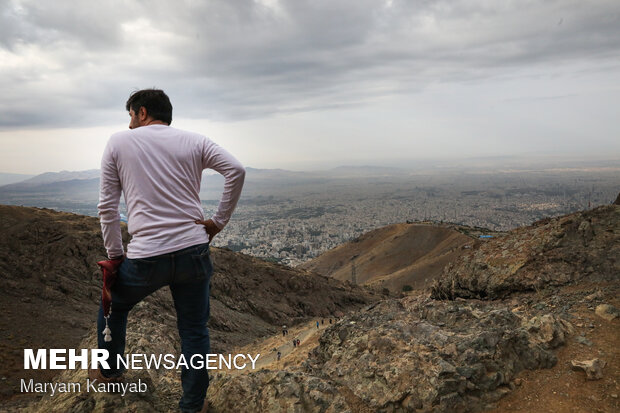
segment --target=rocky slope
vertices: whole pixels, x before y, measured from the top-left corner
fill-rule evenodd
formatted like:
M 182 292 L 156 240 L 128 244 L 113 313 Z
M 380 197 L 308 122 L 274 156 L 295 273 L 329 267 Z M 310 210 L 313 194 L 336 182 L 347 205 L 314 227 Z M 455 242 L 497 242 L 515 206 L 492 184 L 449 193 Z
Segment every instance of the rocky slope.
M 313 348 L 303 347 L 306 357 L 298 352 L 299 363 L 280 368 L 239 373 L 222 371 L 213 375 L 208 394 L 212 412 L 246 411 L 269 412 L 472 412 L 495 408 L 497 412 L 614 412 L 619 410 L 620 350 L 617 344 L 620 322 L 616 308 L 620 307 L 620 273 L 617 269 L 620 240 L 619 220 L 620 206 L 607 206 L 550 220 L 512 231 L 502 238 L 467 251 L 459 262 L 445 272 L 448 282 L 440 280 L 430 291 L 399 299 L 389 298 L 349 314 L 322 330 Z M 123 396 L 105 394 L 66 394 L 45 398 L 30 407 L 29 411 L 174 411 L 180 385 L 176 371 L 135 370 L 128 373 L 127 382 L 139 380 L 149 383 L 149 392 Z M 154 303 L 146 302 L 136 311 L 143 312 L 146 321 L 129 332 L 129 352 L 142 353 L 178 352 L 173 335 L 160 325 L 171 321 L 168 314 L 149 320 Z M 81 370 L 64 372 L 57 380 L 85 382 L 85 373 Z M 476 268 L 477 283 L 466 277 L 464 267 Z M 593 369 L 586 372 L 570 365 L 592 365 Z M 514 252 L 510 258 L 503 250 Z
M 441 301 L 425 296 L 386 301 L 345 318 L 324 332 L 318 345 L 298 367 L 285 370 L 264 370 L 243 375 L 217 375 L 209 391 L 213 412 L 227 412 L 238 406 L 247 406 L 249 410 L 265 412 L 293 411 L 310 412 L 471 412 L 494 408 L 496 412 L 614 412 L 618 410 L 619 350 L 616 344 L 619 324 L 618 319 L 607 321 L 596 316 L 593 310 L 583 310 L 583 303 L 591 304 L 610 302 L 618 306 L 618 282 L 605 285 L 590 284 L 572 288 L 550 289 L 535 297 L 531 293 L 519 294 L 510 300 L 483 301 L 473 300 Z M 603 367 L 600 380 L 588 380 L 585 372 L 571 369 L 570 362 L 587 362 L 594 359 Z M 570 349 L 568 359 L 564 348 Z
M 19 392 L 19 378 L 50 379 L 57 371 L 43 370 L 27 371 L 23 369 L 23 348 L 79 348 L 81 340 L 91 335 L 101 294 L 101 274 L 95 262 L 105 258 L 98 219 L 44 209 L 7 206 L 0 206 L 0 376 L 0 400 L 7 400 Z M 215 269 L 212 283 L 211 318 L 209 322 L 213 352 L 228 352 L 232 347 L 247 344 L 260 337 L 275 333 L 282 324 L 291 325 L 308 317 L 326 316 L 360 307 L 377 299 L 373 293 L 358 287 L 314 274 L 274 264 L 233 252 L 214 248 L 212 254 Z M 167 288 L 156 293 L 130 315 L 131 336 L 151 338 L 157 337 L 156 343 L 169 343 L 164 346 L 178 345 L 174 307 Z M 140 320 L 140 326 L 131 320 Z
M 559 286 L 587 277 L 591 280 L 605 280 L 616 279 L 620 271 L 620 209 L 616 206 L 611 205 L 552 219 L 541 220 L 530 227 L 519 228 L 511 232 L 510 236 L 477 245 L 471 253 L 464 255 L 461 259 L 445 268 L 443 276 L 433 285 L 432 294 L 433 298 L 473 298 L 494 299 L 508 296 L 519 291 L 534 291 L 549 286 Z
M 457 226 L 425 224 L 395 224 L 374 230 L 361 236 L 357 239 L 337 247 L 302 265 L 302 267 L 320 274 L 342 280 L 347 280 L 357 284 L 367 284 L 389 289 L 394 292 L 401 292 L 404 286 L 419 289 L 429 286 L 432 281 L 440 275 L 444 266 L 455 260 L 466 251 L 465 246 L 471 247 L 476 240 L 457 230 Z
M 471 303 L 460 305 L 418 297 L 401 300 L 388 300 L 342 320 L 323 334 L 319 345 L 310 355 L 302 370 L 289 373 L 264 371 L 237 377 L 224 377 L 214 382 L 211 398 L 216 411 L 229 411 L 236 402 L 254 411 L 278 411 L 281 406 L 300 406 L 301 411 L 357 412 L 356 403 L 371 411 L 456 411 L 496 401 L 509 391 L 515 374 L 525 368 L 534 369 L 552 367 L 557 360 L 550 350 L 564 343 L 571 326 L 560 318 L 550 315 L 536 317 L 526 320 L 513 313 L 506 306 L 484 303 Z M 227 394 L 236 394 L 234 399 Z
M 496 291 L 478 295 L 486 299 L 471 298 L 470 287 L 466 299 L 453 293 L 455 282 L 440 280 L 430 294 L 387 300 L 344 318 L 324 332 L 315 348 L 304 363 L 288 371 L 262 371 L 241 376 L 218 375 L 210 390 L 213 411 L 226 412 L 236 405 L 247 406 L 258 411 L 275 412 L 284 410 L 310 412 L 464 412 L 496 407 L 503 396 L 519 391 L 524 371 L 539 369 L 556 369 L 556 377 L 570 377 L 565 384 L 586 380 L 586 373 L 571 370 L 567 360 L 558 366 L 555 350 L 561 346 L 581 346 L 580 351 L 571 351 L 581 359 L 570 361 L 579 362 L 599 358 L 598 365 L 605 365 L 599 382 L 587 399 L 574 390 L 568 390 L 573 398 L 563 408 L 561 404 L 548 406 L 545 411 L 618 411 L 619 351 L 614 339 L 592 343 L 588 339 L 596 324 L 583 322 L 593 316 L 598 318 L 597 332 L 609 330 L 612 337 L 618 337 L 619 320 L 612 315 L 606 321 L 596 316 L 594 310 L 604 303 L 618 306 L 620 293 L 617 248 L 620 244 L 619 219 L 620 207 L 608 206 L 540 223 L 534 226 L 515 230 L 502 239 L 468 252 L 462 259 L 463 263 L 476 262 L 477 272 L 468 279 L 482 291 Z M 515 251 L 512 260 L 525 263 L 523 277 L 506 287 L 506 274 L 496 268 L 515 274 L 514 267 L 496 264 L 500 249 Z M 448 280 L 465 272 L 458 266 L 447 272 Z M 544 383 L 537 389 L 529 389 L 528 398 L 539 391 L 548 384 Z M 549 241 L 565 239 L 550 249 Z M 525 409 L 512 411 L 533 411 L 529 404 Z

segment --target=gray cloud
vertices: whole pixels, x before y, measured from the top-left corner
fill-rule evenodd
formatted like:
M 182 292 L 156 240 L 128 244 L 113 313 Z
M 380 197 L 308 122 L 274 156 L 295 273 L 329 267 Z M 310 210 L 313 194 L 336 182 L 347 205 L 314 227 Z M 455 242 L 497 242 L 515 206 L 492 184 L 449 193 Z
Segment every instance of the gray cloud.
M 522 69 L 536 66 L 570 70 L 571 64 L 601 66 L 619 59 L 620 5 L 617 1 L 531 1 L 512 3 L 484 1 L 372 1 L 368 0 L 310 1 L 193 1 L 77 2 L 57 0 L 53 2 L 1 0 L 0 27 L 0 86 L 4 92 L 0 105 L 0 126 L 7 128 L 38 125 L 51 126 L 115 122 L 130 90 L 154 86 L 165 88 L 174 100 L 176 114 L 215 119 L 244 119 L 298 111 L 367 104 L 382 96 L 419 91 L 436 82 L 466 82 L 507 75 Z

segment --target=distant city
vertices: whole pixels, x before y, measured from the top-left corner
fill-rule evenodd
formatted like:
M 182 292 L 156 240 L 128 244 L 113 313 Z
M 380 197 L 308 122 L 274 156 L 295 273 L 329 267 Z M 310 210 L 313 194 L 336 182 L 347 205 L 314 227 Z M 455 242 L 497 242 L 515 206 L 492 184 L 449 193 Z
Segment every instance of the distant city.
M 620 189 L 620 167 L 574 168 L 523 171 L 479 170 L 420 171 L 414 172 L 385 168 L 339 168 L 321 173 L 304 173 L 275 170 L 248 170 L 244 194 L 230 223 L 214 240 L 213 245 L 292 266 L 298 265 L 371 230 L 394 223 L 424 221 L 451 223 L 487 228 L 492 231 L 505 231 L 519 226 L 528 225 L 540 219 L 574 212 L 613 202 Z M 0 187 L 0 203 L 45 207 L 87 215 L 96 216 L 98 178 L 74 179 L 63 175 L 63 182 L 54 182 L 53 176 L 26 185 L 14 184 Z M 206 218 L 216 210 L 218 195 L 221 191 L 221 179 L 211 177 L 202 185 L 210 187 L 201 193 Z
M 232 220 L 223 232 L 214 239 L 214 245 L 224 247 L 247 254 L 277 261 L 290 266 L 295 266 L 343 243 L 352 240 L 373 229 L 395 223 L 421 221 L 447 222 L 486 228 L 495 231 L 505 231 L 519 226 L 528 225 L 543 218 L 561 215 L 613 202 L 620 189 L 620 175 L 597 172 L 579 173 L 541 173 L 446 175 L 410 177 L 407 183 L 404 179 L 355 181 L 333 187 L 325 186 L 324 191 L 304 194 L 293 190 L 288 198 L 256 198 L 241 202 Z M 207 217 L 214 211 L 214 205 L 205 207 Z

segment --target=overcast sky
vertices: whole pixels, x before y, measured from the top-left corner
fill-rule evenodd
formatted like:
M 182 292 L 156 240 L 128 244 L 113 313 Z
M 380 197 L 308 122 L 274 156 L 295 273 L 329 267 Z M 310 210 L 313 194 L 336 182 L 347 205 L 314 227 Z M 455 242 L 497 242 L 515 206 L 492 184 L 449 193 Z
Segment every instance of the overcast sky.
M 201 132 L 231 151 L 248 167 L 302 169 L 342 164 L 384 164 L 419 159 L 557 153 L 568 156 L 620 158 L 620 0 L 508 1 L 482 0 L 410 1 L 322 0 L 122 1 L 0 1 L 0 172 L 29 173 L 97 168 L 103 148 L 110 134 L 128 125 L 125 101 L 133 89 L 160 87 L 168 93 L 174 106 L 173 126 Z

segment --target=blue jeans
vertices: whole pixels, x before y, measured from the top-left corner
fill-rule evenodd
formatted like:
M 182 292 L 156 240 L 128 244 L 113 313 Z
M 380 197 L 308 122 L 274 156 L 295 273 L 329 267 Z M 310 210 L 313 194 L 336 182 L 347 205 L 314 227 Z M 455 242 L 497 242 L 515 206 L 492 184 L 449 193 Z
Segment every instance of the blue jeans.
M 105 377 L 114 377 L 123 374 L 123 366 L 117 364 L 117 355 L 124 355 L 128 312 L 143 299 L 163 286 L 169 285 L 177 314 L 177 324 L 182 346 L 182 352 L 187 361 L 195 354 L 208 354 L 210 349 L 209 335 L 207 325 L 209 314 L 209 286 L 213 268 L 209 251 L 209 244 L 205 243 L 158 256 L 140 259 L 125 259 L 120 266 L 117 280 L 111 289 L 112 297 L 112 305 L 108 325 L 111 330 L 112 341 L 105 342 L 103 332 L 106 323 L 103 314 L 103 309 L 100 305 L 98 321 L 98 347 L 109 351 L 109 369 L 100 369 Z M 196 411 L 202 408 L 209 382 L 207 369 L 195 369 L 182 367 L 182 380 L 183 396 L 178 404 L 183 411 Z

